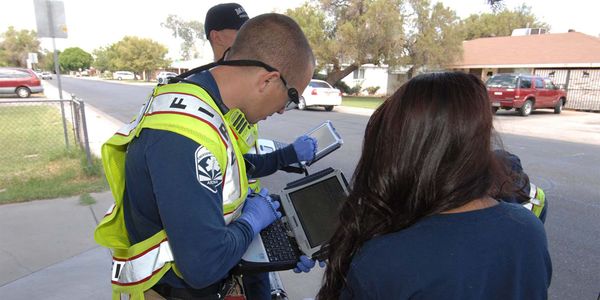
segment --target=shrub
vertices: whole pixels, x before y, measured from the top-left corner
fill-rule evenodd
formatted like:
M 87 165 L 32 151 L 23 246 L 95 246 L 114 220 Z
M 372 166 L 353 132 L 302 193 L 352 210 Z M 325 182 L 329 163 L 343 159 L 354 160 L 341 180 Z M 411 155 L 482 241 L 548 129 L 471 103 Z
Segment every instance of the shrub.
M 375 87 L 371 86 L 373 87 L 368 87 L 364 89 L 369 95 L 373 95 L 381 88 L 378 86 L 373 86 Z
M 348 94 L 353 95 L 358 95 L 362 89 L 363 88 L 359 85 L 355 85 L 354 87 L 350 88 Z

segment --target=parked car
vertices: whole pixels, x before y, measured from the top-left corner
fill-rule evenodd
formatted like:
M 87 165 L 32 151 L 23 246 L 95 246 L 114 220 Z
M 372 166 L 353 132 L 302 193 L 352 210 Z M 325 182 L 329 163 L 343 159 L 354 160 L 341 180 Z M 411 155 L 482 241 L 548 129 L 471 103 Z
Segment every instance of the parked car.
M 43 88 L 41 84 L 41 81 L 35 73 L 31 69 L 11 68 L 0 68 L 0 94 L 17 94 L 18 97 L 25 98 L 29 97 L 33 93 L 39 93 L 43 92 Z
M 528 116 L 534 109 L 547 108 L 554 109 L 554 113 L 560 114 L 567 101 L 566 92 L 558 87 L 548 78 L 534 75 L 512 74 L 496 74 L 489 79 L 486 84 L 493 111 L 494 113 L 500 108 L 509 110 L 514 109 L 518 110 L 522 116 Z
M 325 110 L 329 111 L 333 110 L 334 106 L 341 105 L 342 101 L 342 94 L 340 90 L 333 88 L 330 84 L 325 81 L 320 80 L 312 79 L 300 98 L 298 107 L 301 111 L 308 107 L 319 106 L 323 106 Z
M 173 72 L 160 72 L 157 76 L 157 82 L 160 84 L 166 83 L 168 78 L 174 77 L 179 75 Z
M 120 80 L 126 79 L 127 80 L 131 80 L 135 79 L 135 76 L 133 72 L 127 71 L 115 71 L 113 74 L 113 79 Z
M 40 78 L 46 80 L 52 80 L 52 73 L 48 72 L 42 72 Z

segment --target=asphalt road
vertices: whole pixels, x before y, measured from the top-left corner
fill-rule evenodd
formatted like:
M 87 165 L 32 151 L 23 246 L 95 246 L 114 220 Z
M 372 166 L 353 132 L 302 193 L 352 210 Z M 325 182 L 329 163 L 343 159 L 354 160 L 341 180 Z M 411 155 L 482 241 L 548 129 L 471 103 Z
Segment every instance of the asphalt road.
M 600 146 L 505 134 L 501 134 L 505 148 L 521 157 L 525 171 L 529 174 L 532 181 L 544 189 L 549 203 L 549 211 L 545 227 L 546 227 L 553 264 L 553 276 L 550 291 L 550 299 L 597 299 L 600 289 Z M 259 124 L 262 137 L 275 139 L 285 142 L 291 142 L 297 136 L 325 120 L 331 120 L 344 140 L 344 146 L 326 158 L 311 167 L 312 172 L 329 166 L 341 169 L 350 180 L 362 147 L 362 136 L 369 117 L 310 109 L 309 111 L 290 111 L 283 115 L 276 115 Z M 70 78 L 63 78 L 63 89 L 77 95 L 88 103 L 121 121 L 128 122 L 135 114 L 151 90 L 152 86 L 138 86 Z M 261 181 L 272 191 L 279 191 L 286 182 L 299 178 L 299 175 L 280 172 Z M 318 284 L 320 271 L 311 276 L 303 277 L 314 290 Z M 289 290 L 295 288 L 286 286 Z

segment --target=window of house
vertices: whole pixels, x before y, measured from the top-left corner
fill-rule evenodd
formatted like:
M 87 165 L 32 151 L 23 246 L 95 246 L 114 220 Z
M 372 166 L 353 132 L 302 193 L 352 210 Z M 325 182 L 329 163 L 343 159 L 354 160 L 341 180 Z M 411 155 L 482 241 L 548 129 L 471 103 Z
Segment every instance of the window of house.
M 359 68 L 353 72 L 353 79 L 364 79 L 364 75 L 365 71 L 363 68 Z

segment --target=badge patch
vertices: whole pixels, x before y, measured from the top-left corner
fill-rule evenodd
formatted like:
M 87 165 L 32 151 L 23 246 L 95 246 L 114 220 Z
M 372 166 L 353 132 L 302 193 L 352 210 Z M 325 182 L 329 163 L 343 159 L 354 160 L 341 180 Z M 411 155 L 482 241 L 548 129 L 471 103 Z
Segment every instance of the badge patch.
M 202 146 L 199 146 L 195 153 L 196 171 L 197 179 L 200 184 L 212 192 L 216 193 L 222 183 L 222 173 L 219 164 L 217 160 L 212 153 Z

